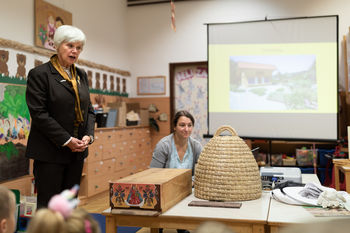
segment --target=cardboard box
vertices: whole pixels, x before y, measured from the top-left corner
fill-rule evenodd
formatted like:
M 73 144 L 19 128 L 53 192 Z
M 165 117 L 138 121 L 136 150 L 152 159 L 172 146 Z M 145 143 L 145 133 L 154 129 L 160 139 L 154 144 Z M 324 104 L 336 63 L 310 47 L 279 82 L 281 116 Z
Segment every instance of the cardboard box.
M 282 160 L 283 162 L 282 158 L 282 154 L 271 154 L 270 159 L 271 157 L 271 165 L 282 165 Z
M 125 127 L 126 125 L 126 104 L 125 102 L 121 102 L 121 104 L 117 111 L 118 113 L 117 119 L 118 123 L 117 126 L 121 127 Z
M 144 211 L 151 211 L 164 212 L 189 195 L 192 191 L 192 174 L 191 169 L 181 169 L 159 168 L 150 168 L 141 172 L 131 175 L 110 183 L 110 205 L 112 209 L 141 209 Z
M 139 114 L 140 112 L 140 104 L 138 103 L 127 103 L 126 106 L 126 111 L 127 113 L 131 111 L 135 111 L 134 112 Z
M 283 159 L 283 166 L 296 166 L 296 159 Z
M 149 126 L 149 113 L 148 109 L 140 109 L 140 125 L 143 126 Z

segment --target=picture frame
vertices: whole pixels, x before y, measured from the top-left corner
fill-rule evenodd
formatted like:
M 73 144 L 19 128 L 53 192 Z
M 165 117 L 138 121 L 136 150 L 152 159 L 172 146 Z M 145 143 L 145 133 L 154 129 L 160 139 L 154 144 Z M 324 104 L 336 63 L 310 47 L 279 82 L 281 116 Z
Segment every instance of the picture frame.
M 55 31 L 59 26 L 64 25 L 72 25 L 72 15 L 71 13 L 53 5 L 48 3 L 43 0 L 35 0 L 35 46 L 51 50 L 55 50 L 53 40 Z
M 31 217 L 34 216 L 34 215 L 36 211 L 37 203 L 26 202 L 25 204 L 24 215 L 25 216 Z
M 142 77 L 137 77 L 137 94 L 140 95 L 164 95 L 166 91 L 166 81 L 165 76 L 146 76 Z

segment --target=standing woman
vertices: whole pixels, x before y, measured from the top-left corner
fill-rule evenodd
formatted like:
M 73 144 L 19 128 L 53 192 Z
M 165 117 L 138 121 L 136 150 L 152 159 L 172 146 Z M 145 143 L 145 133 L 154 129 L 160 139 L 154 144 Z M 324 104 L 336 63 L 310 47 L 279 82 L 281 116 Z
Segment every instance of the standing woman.
M 150 167 L 163 168 L 179 168 L 192 169 L 192 176 L 194 173 L 194 167 L 197 162 L 202 149 L 200 142 L 191 137 L 191 135 L 194 125 L 195 120 L 191 114 L 187 111 L 178 111 L 175 115 L 173 123 L 174 123 L 174 132 L 171 134 L 161 139 L 157 144 L 155 150 L 154 150 Z
M 45 207 L 52 196 L 72 187 L 80 182 L 84 160 L 88 155 L 88 145 L 93 142 L 95 115 L 90 100 L 88 81 L 86 73 L 73 65 L 78 59 L 86 40 L 84 33 L 79 29 L 75 27 L 67 25 L 62 25 L 55 31 L 54 42 L 58 53 L 51 57 L 49 62 L 43 64 L 31 70 L 28 75 L 26 94 L 26 99 L 31 117 L 31 128 L 28 140 L 26 152 L 26 157 L 34 159 L 34 169 L 33 171 L 38 195 L 37 196 L 38 208 Z

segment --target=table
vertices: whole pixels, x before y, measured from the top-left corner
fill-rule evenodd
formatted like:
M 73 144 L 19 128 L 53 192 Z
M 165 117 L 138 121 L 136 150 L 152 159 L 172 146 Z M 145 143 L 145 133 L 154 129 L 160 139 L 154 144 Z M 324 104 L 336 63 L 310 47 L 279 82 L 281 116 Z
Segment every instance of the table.
M 194 197 L 193 193 L 161 215 L 157 216 L 146 216 L 134 215 L 112 214 L 110 208 L 101 213 L 106 217 L 106 233 L 114 233 L 117 226 L 126 226 L 147 227 L 151 228 L 151 233 L 157 233 L 159 228 L 182 229 L 196 229 L 202 222 L 209 221 L 217 221 L 225 224 L 231 228 L 236 232 L 245 233 L 263 233 L 269 228 L 269 233 L 278 233 L 282 227 L 292 224 L 296 224 L 313 221 L 330 219 L 325 217 L 319 218 L 315 217 L 301 206 L 288 205 L 277 201 L 271 198 L 269 191 L 263 191 L 262 197 L 256 200 L 248 201 L 243 201 L 241 209 L 204 207 L 189 207 L 188 203 L 193 200 L 201 200 Z M 316 174 L 302 174 L 302 183 L 315 182 L 320 183 Z
M 346 188 L 346 190 L 349 194 L 350 192 L 350 160 L 348 159 L 333 159 L 334 169 L 334 174 L 335 186 L 336 190 L 340 190 L 340 182 L 339 171 L 343 172 L 345 176 Z
M 270 229 L 270 233 L 278 233 L 281 228 L 293 224 L 297 224 L 311 222 L 322 221 L 336 218 L 334 217 L 316 217 L 314 216 L 302 206 L 292 205 L 285 204 L 275 200 L 276 199 L 271 199 L 268 218 L 267 221 Z M 314 182 L 320 184 L 318 177 L 314 174 L 302 174 L 302 182 L 305 183 Z
M 101 213 L 106 217 L 106 233 L 116 233 L 116 226 L 124 226 L 147 227 L 151 228 L 152 233 L 158 232 L 158 228 L 183 229 L 196 229 L 202 222 L 209 221 L 215 221 L 223 223 L 232 228 L 235 232 L 246 233 L 264 233 L 267 219 L 270 201 L 270 196 L 269 192 L 263 192 L 262 197 L 256 200 L 247 201 L 243 201 L 240 209 L 228 208 L 202 207 L 189 207 L 188 203 L 194 200 L 202 200 L 195 197 L 193 193 L 165 212 L 157 216 L 124 215 L 122 214 L 112 214 L 110 208 Z

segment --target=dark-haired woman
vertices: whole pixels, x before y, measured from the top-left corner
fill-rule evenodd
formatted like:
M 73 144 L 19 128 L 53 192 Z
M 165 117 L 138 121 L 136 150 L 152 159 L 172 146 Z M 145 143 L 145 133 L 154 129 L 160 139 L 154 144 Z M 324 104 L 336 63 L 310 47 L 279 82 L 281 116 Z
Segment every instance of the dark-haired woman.
M 154 150 L 150 167 L 159 168 L 175 168 L 192 169 L 192 177 L 194 174 L 194 167 L 197 162 L 202 149 L 200 142 L 191 137 L 191 135 L 194 125 L 195 120 L 191 114 L 187 111 L 182 110 L 176 113 L 173 121 L 174 125 L 173 133 L 161 139 L 157 144 L 155 150 Z M 182 229 L 177 229 L 177 233 L 189 233 L 189 231 Z M 160 232 L 163 232 L 163 229 L 160 229 Z
M 155 150 L 154 150 L 150 167 L 161 168 L 177 168 L 192 169 L 192 176 L 194 173 L 194 167 L 197 162 L 202 149 L 200 142 L 191 137 L 191 135 L 194 125 L 195 120 L 191 114 L 187 111 L 178 111 L 175 115 L 173 123 L 174 123 L 174 132 L 167 136 L 161 139 L 157 144 Z

